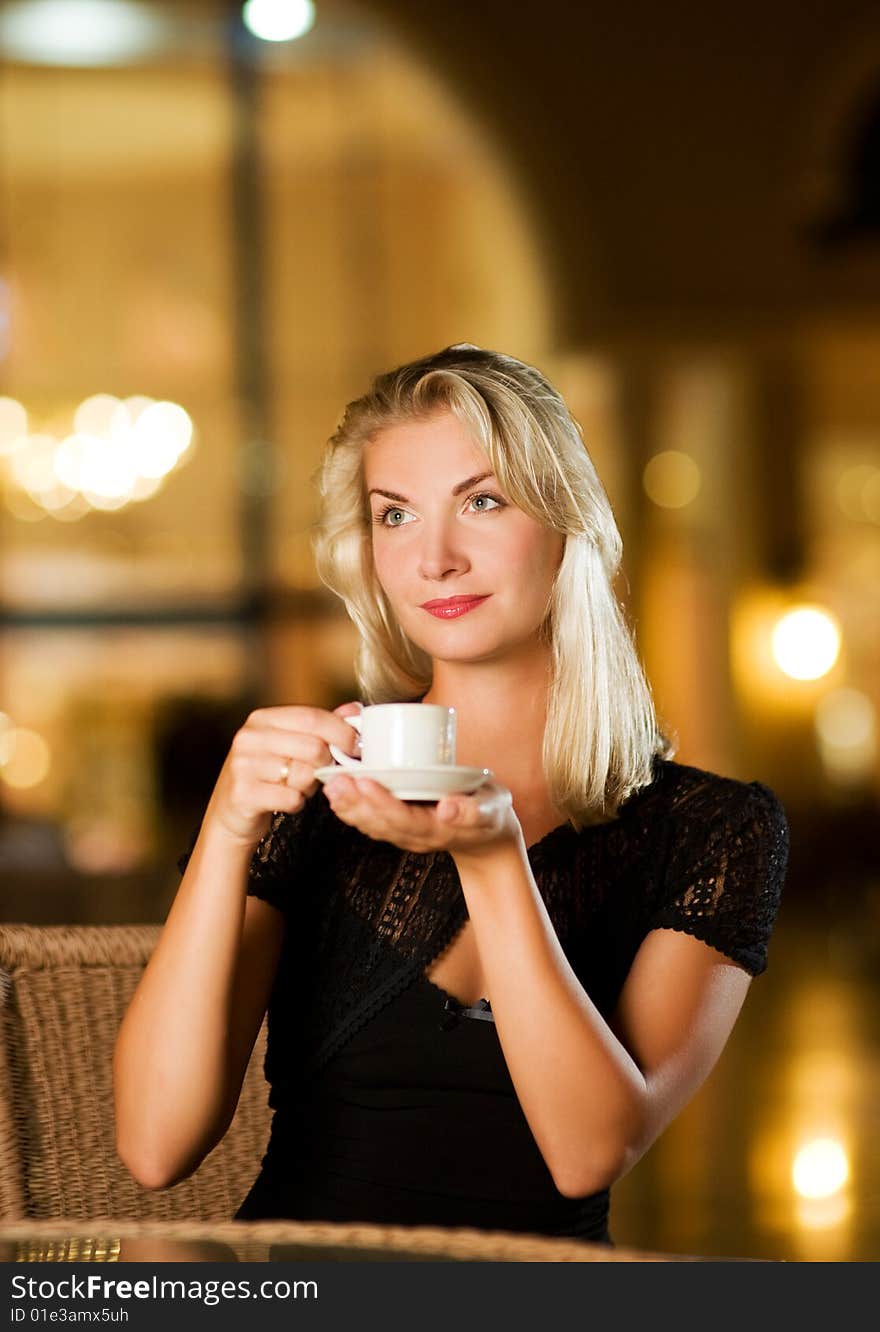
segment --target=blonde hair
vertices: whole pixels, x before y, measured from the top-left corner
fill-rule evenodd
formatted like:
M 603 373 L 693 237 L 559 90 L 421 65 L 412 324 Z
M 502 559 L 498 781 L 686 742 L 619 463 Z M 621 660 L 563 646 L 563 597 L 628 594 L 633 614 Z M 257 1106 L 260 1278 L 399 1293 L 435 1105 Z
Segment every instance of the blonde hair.
M 432 659 L 401 630 L 373 568 L 370 514 L 363 473 L 363 449 L 383 428 L 448 410 L 456 415 L 484 451 L 506 497 L 537 522 L 564 535 L 564 550 L 541 631 L 552 650 L 542 765 L 552 804 L 577 828 L 613 817 L 622 801 L 652 780 L 654 755 L 669 758 L 675 750 L 658 728 L 651 692 L 612 584 L 622 559 L 622 541 L 606 495 L 580 432 L 562 397 L 537 369 L 506 355 L 463 343 L 377 376 L 368 392 L 348 405 L 327 446 L 316 476 L 322 510 L 312 546 L 319 576 L 343 601 L 361 636 L 354 669 L 364 703 L 414 700 L 426 694 L 432 679 Z

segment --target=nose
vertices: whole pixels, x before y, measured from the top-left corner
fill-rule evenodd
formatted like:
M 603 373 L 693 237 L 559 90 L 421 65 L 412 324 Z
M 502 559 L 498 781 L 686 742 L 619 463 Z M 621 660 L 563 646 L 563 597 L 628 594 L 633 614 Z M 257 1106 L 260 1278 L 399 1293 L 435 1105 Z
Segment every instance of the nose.
M 427 580 L 439 580 L 448 576 L 460 574 L 470 568 L 470 563 L 462 544 L 462 532 L 455 530 L 454 526 L 440 520 L 433 522 L 423 519 L 419 557 L 419 574 Z

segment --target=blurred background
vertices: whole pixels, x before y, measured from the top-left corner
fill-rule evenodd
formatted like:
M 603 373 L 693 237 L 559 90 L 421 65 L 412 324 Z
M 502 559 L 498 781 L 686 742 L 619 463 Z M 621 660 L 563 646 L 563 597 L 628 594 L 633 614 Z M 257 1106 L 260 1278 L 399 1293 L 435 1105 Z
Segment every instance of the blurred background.
M 233 734 L 253 706 L 303 701 L 330 707 L 355 696 L 352 625 L 315 578 L 309 542 L 316 511 L 312 474 L 342 408 L 378 371 L 455 341 L 472 341 L 534 362 L 559 386 L 581 424 L 625 537 L 622 597 L 679 760 L 774 788 L 791 819 L 792 861 L 766 975 L 757 980 L 722 1060 L 691 1106 L 613 1192 L 612 1233 L 620 1245 L 723 1256 L 845 1261 L 880 1258 L 880 1043 L 880 763 L 877 740 L 880 666 L 880 13 L 872 0 L 690 2 L 548 0 L 532 14 L 498 0 L 430 5 L 404 0 L 175 0 L 23 0 L 0 4 L 0 919 L 38 923 L 160 922 L 177 886 L 176 859 L 197 823 Z

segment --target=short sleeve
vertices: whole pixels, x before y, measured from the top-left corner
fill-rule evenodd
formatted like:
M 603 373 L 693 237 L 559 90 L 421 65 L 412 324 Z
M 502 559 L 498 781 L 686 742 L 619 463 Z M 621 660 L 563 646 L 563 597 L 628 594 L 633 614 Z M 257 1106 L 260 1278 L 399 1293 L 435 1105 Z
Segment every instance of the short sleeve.
M 274 814 L 269 828 L 254 850 L 249 869 L 247 892 L 249 896 L 257 896 L 284 912 L 294 894 L 310 883 L 319 812 L 316 792 L 295 814 L 280 812 Z M 199 833 L 196 828 L 186 850 L 176 862 L 182 876 L 187 866 Z
M 768 943 L 777 917 L 788 862 L 789 832 L 785 811 L 775 794 L 761 783 L 726 782 L 676 827 L 669 856 L 661 901 L 651 917 L 648 929 L 669 928 L 691 934 L 734 960 L 755 977 L 766 969 Z

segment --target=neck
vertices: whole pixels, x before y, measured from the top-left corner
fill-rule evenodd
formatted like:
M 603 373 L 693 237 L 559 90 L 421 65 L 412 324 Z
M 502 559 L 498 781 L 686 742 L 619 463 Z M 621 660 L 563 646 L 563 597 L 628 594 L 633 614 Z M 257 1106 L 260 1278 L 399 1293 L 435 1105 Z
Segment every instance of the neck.
M 432 684 L 422 701 L 426 704 L 439 704 L 456 709 L 457 763 L 489 767 L 512 775 L 532 773 L 539 769 L 546 717 L 550 667 L 550 656 L 548 651 L 527 661 L 482 664 L 435 662 Z

